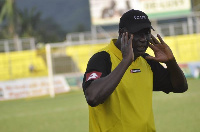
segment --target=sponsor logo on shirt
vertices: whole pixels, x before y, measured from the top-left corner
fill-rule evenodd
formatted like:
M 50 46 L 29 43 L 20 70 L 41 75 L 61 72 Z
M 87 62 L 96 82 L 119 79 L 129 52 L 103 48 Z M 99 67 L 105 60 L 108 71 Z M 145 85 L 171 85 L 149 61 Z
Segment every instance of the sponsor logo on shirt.
M 137 73 L 142 71 L 139 69 L 131 69 L 130 72 L 133 73 Z
M 101 77 L 102 73 L 101 72 L 93 71 L 94 72 L 87 73 L 86 76 L 86 81 L 93 80 L 95 80 Z

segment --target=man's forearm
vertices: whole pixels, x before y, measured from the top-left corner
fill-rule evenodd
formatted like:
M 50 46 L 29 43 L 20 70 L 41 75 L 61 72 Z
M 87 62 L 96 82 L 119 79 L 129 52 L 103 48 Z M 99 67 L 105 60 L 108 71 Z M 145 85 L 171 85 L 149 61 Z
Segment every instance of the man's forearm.
M 85 95 L 86 95 L 86 99 L 89 105 L 94 107 L 95 106 L 99 105 L 99 104 L 104 102 L 112 93 L 115 89 L 119 83 L 125 72 L 129 66 L 130 65 L 127 61 L 123 59 L 115 69 L 108 75 L 107 76 L 93 81 L 86 90 Z
M 177 93 L 181 93 L 187 91 L 188 87 L 187 81 L 185 77 L 183 72 L 178 65 L 175 59 L 172 60 L 166 63 L 168 71 L 170 72 L 170 77 L 172 84 L 173 88 L 174 88 L 173 92 Z

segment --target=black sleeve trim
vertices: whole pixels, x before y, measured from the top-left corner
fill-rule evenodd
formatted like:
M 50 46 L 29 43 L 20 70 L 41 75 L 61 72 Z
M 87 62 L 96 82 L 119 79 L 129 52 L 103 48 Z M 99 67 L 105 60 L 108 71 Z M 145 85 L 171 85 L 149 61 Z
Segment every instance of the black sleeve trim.
M 101 72 L 102 74 L 100 78 L 103 77 L 107 76 L 111 71 L 111 67 L 112 63 L 111 64 L 110 56 L 107 52 L 103 51 L 99 52 L 93 55 L 90 59 L 87 65 L 86 71 L 84 75 L 84 76 L 82 85 L 84 92 L 86 88 L 90 85 L 93 80 L 85 81 L 86 79 L 86 74 L 91 72 L 94 71 Z
M 158 62 L 151 60 L 146 60 L 147 62 L 151 67 L 151 69 L 153 73 L 153 91 L 162 91 L 168 94 L 168 93 L 173 91 L 173 88 L 171 83 L 169 71 L 165 68 Z M 146 58 L 144 57 L 149 55 L 147 54 L 146 54 L 142 57 Z

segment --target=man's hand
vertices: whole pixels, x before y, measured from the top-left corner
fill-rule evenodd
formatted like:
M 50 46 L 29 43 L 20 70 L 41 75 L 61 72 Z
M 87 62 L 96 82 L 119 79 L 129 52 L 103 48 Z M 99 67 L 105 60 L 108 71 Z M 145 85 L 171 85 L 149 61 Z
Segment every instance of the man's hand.
M 166 63 L 170 61 L 175 59 L 173 54 L 170 48 L 163 40 L 159 34 L 157 36 L 159 40 L 159 42 L 152 34 L 151 37 L 152 39 L 150 41 L 151 44 L 149 44 L 149 47 L 154 51 L 155 57 L 149 56 L 146 57 L 146 59 L 153 60 L 160 62 Z
M 133 36 L 132 33 L 129 39 L 128 38 L 128 32 L 122 34 L 121 43 L 121 50 L 123 58 L 124 59 L 130 63 L 131 64 L 132 63 L 134 59 L 134 55 L 132 45 Z

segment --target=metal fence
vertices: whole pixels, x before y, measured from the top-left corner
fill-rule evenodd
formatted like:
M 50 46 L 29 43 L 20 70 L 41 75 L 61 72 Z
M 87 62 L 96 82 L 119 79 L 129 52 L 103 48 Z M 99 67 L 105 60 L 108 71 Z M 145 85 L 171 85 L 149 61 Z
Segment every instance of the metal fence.
M 0 40 L 0 52 L 6 52 L 17 51 L 30 50 L 34 50 L 36 48 L 35 43 L 35 39 L 33 38 L 18 38 L 14 39 L 10 39 Z
M 187 34 L 191 34 L 200 33 L 200 12 L 195 12 L 191 14 L 190 14 L 187 16 L 182 16 L 174 18 L 166 18 L 162 20 L 152 20 L 152 24 L 156 31 L 154 32 L 160 34 L 163 36 L 171 36 Z M 92 26 L 91 28 L 91 32 L 84 32 L 74 33 L 70 33 L 66 35 L 66 41 L 70 44 L 74 42 L 79 43 L 83 43 L 83 44 L 89 41 L 100 40 L 104 39 L 117 38 L 118 36 L 118 25 L 114 25 L 110 30 L 109 26 L 104 27 L 100 26 Z

